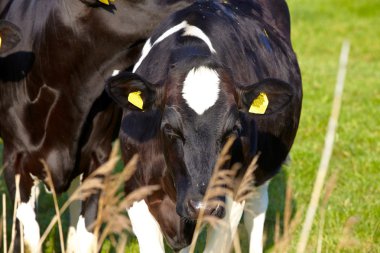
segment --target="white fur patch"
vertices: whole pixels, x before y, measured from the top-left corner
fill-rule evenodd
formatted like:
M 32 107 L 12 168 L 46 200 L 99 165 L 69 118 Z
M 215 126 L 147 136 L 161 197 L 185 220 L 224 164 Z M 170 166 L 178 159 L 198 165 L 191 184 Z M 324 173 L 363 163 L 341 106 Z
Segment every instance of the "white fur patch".
M 185 28 L 185 33 L 184 31 L 183 36 L 191 36 L 196 37 L 204 41 L 208 46 L 210 50 L 213 54 L 216 54 L 216 51 L 212 45 L 211 41 L 210 40 L 206 34 L 199 28 L 195 26 L 189 25 L 188 24 Z
M 175 26 L 169 29 L 165 32 L 152 44 L 150 39 L 147 40 L 142 50 L 141 56 L 135 65 L 133 69 L 133 72 L 135 72 L 141 64 L 144 59 L 146 58 L 153 46 L 159 43 L 170 36 L 171 35 L 181 30 L 181 29 L 185 29 L 184 30 L 183 36 L 193 36 L 198 38 L 204 41 L 208 46 L 211 52 L 215 54 L 216 52 L 210 40 L 206 34 L 200 29 L 198 27 L 194 26 L 188 24 L 187 21 L 182 21 L 182 22 Z
M 84 217 L 80 216 L 78 220 L 78 222 L 74 242 L 75 240 L 76 248 L 76 252 L 87 253 L 92 253 L 97 252 L 96 245 L 96 239 L 93 233 L 87 231 L 85 224 L 85 220 Z
M 33 204 L 29 203 L 21 203 L 17 209 L 17 211 L 16 216 L 23 226 L 24 236 L 24 241 L 26 246 L 31 253 L 36 253 L 40 252 L 38 245 L 40 238 L 40 231 L 39 226 L 36 220 L 36 215 L 34 209 L 34 202 L 33 200 Z
M 135 202 L 127 211 L 132 224 L 133 231 L 136 236 L 138 240 L 140 249 L 140 253 L 149 253 L 153 252 L 158 253 L 165 253 L 162 234 L 159 225 L 155 219 L 149 211 L 148 207 L 144 200 L 140 200 L 142 201 Z
M 112 75 L 113 76 L 117 76 L 115 75 L 119 74 L 120 70 L 116 69 L 114 69 Z
M 198 68 L 194 68 L 188 73 L 183 85 L 182 96 L 186 101 L 190 108 L 192 108 L 196 113 L 200 115 L 204 113 L 207 109 L 214 105 L 217 100 L 219 96 L 219 84 L 220 82 L 218 74 L 215 70 L 204 67 L 200 67 Z
M 140 57 L 138 61 L 135 65 L 133 69 L 133 72 L 135 72 L 140 65 L 141 65 L 142 61 L 146 58 L 153 46 L 159 43 L 171 35 L 186 27 L 187 23 L 188 22 L 184 21 L 179 24 L 171 28 L 165 32 L 152 44 L 151 43 L 151 39 L 148 39 L 143 48 L 141 57 Z

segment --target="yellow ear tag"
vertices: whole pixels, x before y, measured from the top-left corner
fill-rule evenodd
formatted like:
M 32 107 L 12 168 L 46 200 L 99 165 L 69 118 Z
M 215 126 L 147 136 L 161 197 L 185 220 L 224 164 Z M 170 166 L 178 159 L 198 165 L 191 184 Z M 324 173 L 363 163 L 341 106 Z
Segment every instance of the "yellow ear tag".
M 99 0 L 100 2 L 105 4 L 108 5 L 110 4 L 108 0 Z
M 135 106 L 142 110 L 143 108 L 143 100 L 141 96 L 141 91 L 135 91 L 137 92 L 133 92 L 129 93 L 128 97 L 128 101 Z
M 0 35 L 0 49 L 2 44 L 2 39 Z
M 267 95 L 264 93 L 260 93 L 253 101 L 250 107 L 249 112 L 249 113 L 260 114 L 264 114 L 268 106 L 269 102 Z

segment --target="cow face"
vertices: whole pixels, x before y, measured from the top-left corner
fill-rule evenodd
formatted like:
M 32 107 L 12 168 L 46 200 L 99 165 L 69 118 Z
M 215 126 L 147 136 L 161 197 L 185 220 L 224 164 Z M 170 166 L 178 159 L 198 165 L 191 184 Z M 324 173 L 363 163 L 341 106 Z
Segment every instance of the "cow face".
M 0 20 L 0 53 L 3 53 L 8 51 L 15 47 L 20 41 L 21 39 L 20 29 L 15 25 L 9 22 L 4 20 Z
M 124 119 L 133 113 L 139 121 L 135 126 L 128 125 L 132 128 L 147 125 L 152 118 L 151 113 L 157 114 L 155 118 L 160 120 L 151 138 L 158 138 L 159 147 L 151 147 L 164 154 L 168 176 L 172 179 L 176 193 L 172 197 L 176 204 L 177 213 L 181 216 L 193 220 L 197 218 L 199 212 L 203 207 L 207 215 L 223 216 L 224 211 L 221 206 L 210 208 L 202 201 L 213 171 L 215 164 L 224 145 L 230 137 L 236 138 L 230 152 L 232 158 L 225 168 L 229 168 L 233 163 L 240 163 L 245 167 L 256 153 L 257 135 L 255 118 L 281 112 L 291 100 L 293 92 L 291 85 L 276 79 L 267 79 L 251 85 L 241 86 L 234 83 L 229 72 L 225 69 L 215 66 L 206 65 L 189 68 L 176 68 L 170 70 L 167 80 L 160 84 L 153 84 L 136 74 L 132 73 L 123 73 L 110 79 L 106 88 L 111 97 L 124 108 Z M 129 150 L 140 151 L 137 142 L 122 144 L 129 147 L 133 145 L 138 146 Z M 121 129 L 122 133 L 135 132 L 128 129 Z M 131 139 L 143 140 L 144 139 L 135 137 Z

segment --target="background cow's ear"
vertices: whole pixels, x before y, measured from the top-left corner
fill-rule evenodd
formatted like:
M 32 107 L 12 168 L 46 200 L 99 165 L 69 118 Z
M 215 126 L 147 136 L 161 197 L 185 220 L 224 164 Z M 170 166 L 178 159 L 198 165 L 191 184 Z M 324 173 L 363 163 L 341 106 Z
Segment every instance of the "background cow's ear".
M 90 6 L 96 7 L 97 6 L 105 5 L 109 5 L 113 3 L 116 0 L 79 0 L 82 2 Z
M 250 114 L 257 115 L 267 115 L 281 111 L 289 104 L 294 94 L 294 90 L 291 85 L 281 80 L 275 79 L 265 79 L 257 83 L 245 86 L 239 86 L 237 94 L 238 92 L 239 99 L 238 103 L 240 108 Z
M 0 53 L 2 53 L 12 49 L 13 48 L 21 41 L 21 32 L 19 28 L 15 25 L 9 22 L 4 20 L 0 20 Z
M 138 75 L 133 73 L 127 72 L 123 72 L 109 79 L 106 84 L 106 90 L 112 99 L 118 104 L 125 109 L 137 111 L 143 111 L 152 109 L 152 107 L 158 104 L 158 97 L 157 95 L 160 88 L 155 87 L 155 86 L 144 80 Z

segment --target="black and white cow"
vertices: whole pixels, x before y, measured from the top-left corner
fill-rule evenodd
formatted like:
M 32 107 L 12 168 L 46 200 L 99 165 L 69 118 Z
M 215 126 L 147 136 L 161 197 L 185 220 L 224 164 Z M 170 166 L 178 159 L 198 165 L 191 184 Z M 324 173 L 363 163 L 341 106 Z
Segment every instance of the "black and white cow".
M 45 176 L 40 159 L 45 160 L 50 168 L 57 194 L 66 191 L 73 179 L 82 173 L 85 177 L 107 160 L 111 147 L 111 141 L 117 137 L 121 115 L 121 111 L 104 92 L 104 81 L 112 75 L 114 69 L 126 69 L 132 67 L 138 58 L 141 48 L 155 26 L 172 12 L 189 5 L 192 0 L 148 0 L 144 1 L 128 0 L 109 1 L 104 0 L 0 0 L 0 19 L 9 21 L 20 27 L 20 43 L 14 48 L 8 47 L 7 40 L 2 41 L 5 51 L 0 51 L 0 137 L 3 141 L 4 176 L 11 196 L 15 195 L 15 174 L 21 174 L 20 190 L 22 203 L 17 211 L 18 220 L 24 225 L 24 239 L 31 252 L 38 252 L 37 246 L 40 236 L 34 208 L 34 180 L 44 180 Z M 74 250 L 86 253 L 93 243 L 94 236 L 85 228 L 96 219 L 98 198 L 95 194 L 84 203 L 77 227 L 82 234 Z
M 162 189 L 141 202 L 137 202 L 128 210 L 134 231 L 138 238 L 141 252 L 164 252 L 161 231 L 173 249 L 179 250 L 188 246 L 191 241 L 196 220 L 201 208 L 205 208 L 205 214 L 223 217 L 230 225 L 231 234 L 222 229 L 209 232 L 205 252 L 221 252 L 226 249 L 225 242 L 231 241 L 232 235 L 238 224 L 245 205 L 252 209 L 243 216 L 250 236 L 250 252 L 262 252 L 262 233 L 268 201 L 267 192 L 267 181 L 278 172 L 292 145 L 298 128 L 302 98 L 301 76 L 296 57 L 290 42 L 290 23 L 289 12 L 285 1 L 271 0 L 229 0 L 225 1 L 200 1 L 172 15 L 156 29 L 143 48 L 141 57 L 133 69 L 133 73 L 123 72 L 108 81 L 106 88 L 111 97 L 123 108 L 120 136 L 124 159 L 129 160 L 133 154 L 138 153 L 140 158 L 136 174 L 127 184 L 128 192 L 142 185 L 160 184 Z M 260 153 L 258 167 L 254 173 L 257 194 L 243 203 L 236 203 L 227 197 L 225 210 L 221 207 L 209 208 L 202 201 L 217 158 L 225 142 L 231 135 L 236 137 L 231 150 L 231 163 L 241 163 L 244 171 L 255 155 Z

